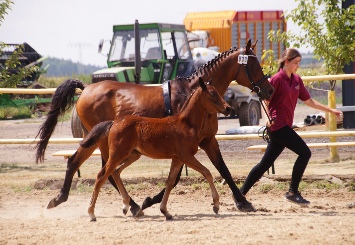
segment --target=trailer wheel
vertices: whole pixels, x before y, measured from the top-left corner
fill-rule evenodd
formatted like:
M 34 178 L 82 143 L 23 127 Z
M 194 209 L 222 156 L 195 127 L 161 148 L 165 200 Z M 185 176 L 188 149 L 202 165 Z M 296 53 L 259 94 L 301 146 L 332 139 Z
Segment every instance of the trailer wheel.
M 84 133 L 85 131 L 87 135 L 87 131 L 85 128 L 82 124 L 80 119 L 77 113 L 75 105 L 74 104 L 71 116 L 71 128 L 72 134 L 74 138 L 82 138 L 84 137 Z
M 259 105 L 257 101 L 252 100 L 248 103 L 246 102 L 242 102 L 239 109 L 239 120 L 240 126 L 252 126 L 259 125 L 260 117 L 260 110 Z

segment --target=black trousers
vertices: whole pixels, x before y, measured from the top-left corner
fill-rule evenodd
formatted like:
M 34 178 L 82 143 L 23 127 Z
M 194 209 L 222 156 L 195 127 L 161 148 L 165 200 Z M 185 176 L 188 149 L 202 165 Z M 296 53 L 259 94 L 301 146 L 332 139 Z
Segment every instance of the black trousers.
M 272 165 L 284 149 L 285 147 L 296 153 L 298 156 L 293 167 L 292 178 L 290 184 L 289 191 L 294 193 L 298 191 L 299 184 L 301 180 L 309 160 L 311 156 L 311 152 L 309 148 L 303 140 L 293 129 L 288 126 L 284 126 L 284 127 L 276 131 L 269 133 L 270 139 L 270 143 L 268 144 L 264 155 L 259 163 L 253 167 L 240 190 L 244 196 L 252 187 L 263 175 Z

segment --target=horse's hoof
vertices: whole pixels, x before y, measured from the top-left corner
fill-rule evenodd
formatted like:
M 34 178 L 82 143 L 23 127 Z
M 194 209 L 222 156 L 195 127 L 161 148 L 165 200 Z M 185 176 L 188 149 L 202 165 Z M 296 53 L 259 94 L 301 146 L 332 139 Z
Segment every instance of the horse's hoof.
M 55 203 L 55 199 L 53 199 L 48 203 L 47 208 L 48 209 L 50 209 L 56 207 Z
M 128 211 L 126 210 L 128 209 L 122 209 L 123 214 L 126 215 Z
M 256 210 L 253 206 L 249 201 L 245 200 L 244 202 L 237 202 L 236 205 L 237 209 L 242 212 L 256 212 Z
M 142 210 L 139 205 L 133 205 L 135 206 L 131 206 L 130 210 L 133 216 L 138 217 L 139 212 L 142 212 Z M 141 216 L 140 214 L 139 216 Z
M 151 197 L 147 197 L 144 201 L 142 205 L 142 210 L 143 210 L 153 205 L 155 203 L 152 202 L 152 198 Z
M 140 209 L 134 216 L 135 217 L 139 217 L 144 216 L 144 214 L 143 210 Z
M 166 218 L 166 220 L 173 220 L 173 216 L 169 214 L 165 216 Z
M 213 209 L 214 213 L 217 214 L 218 214 L 219 210 L 219 208 L 214 206 Z
M 96 222 L 97 221 L 96 218 L 95 216 L 95 218 L 91 218 L 90 222 Z

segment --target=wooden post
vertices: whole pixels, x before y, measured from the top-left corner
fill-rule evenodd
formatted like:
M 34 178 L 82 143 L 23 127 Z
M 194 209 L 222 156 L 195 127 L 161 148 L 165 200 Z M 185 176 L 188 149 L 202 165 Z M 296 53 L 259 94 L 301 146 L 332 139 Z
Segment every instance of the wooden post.
M 336 108 L 336 102 L 335 95 L 335 91 L 328 91 L 328 106 L 333 109 Z M 337 129 L 337 121 L 335 115 L 328 113 L 329 115 L 329 131 L 336 131 Z M 338 161 L 339 161 L 339 153 L 338 155 L 337 147 L 332 146 L 331 148 L 330 146 L 330 159 L 335 162 Z M 336 137 L 332 136 L 334 137 L 330 137 L 330 142 L 336 142 Z

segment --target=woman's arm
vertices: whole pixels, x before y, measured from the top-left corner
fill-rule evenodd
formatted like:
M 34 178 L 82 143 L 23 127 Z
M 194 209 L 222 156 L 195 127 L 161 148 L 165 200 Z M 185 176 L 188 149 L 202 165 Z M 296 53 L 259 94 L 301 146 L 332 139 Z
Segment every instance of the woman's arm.
M 325 112 L 329 112 L 335 115 L 339 118 L 342 116 L 342 112 L 338 110 L 327 107 L 329 106 L 324 105 L 317 101 L 311 98 L 303 102 L 307 105 L 307 106 L 324 111 Z

